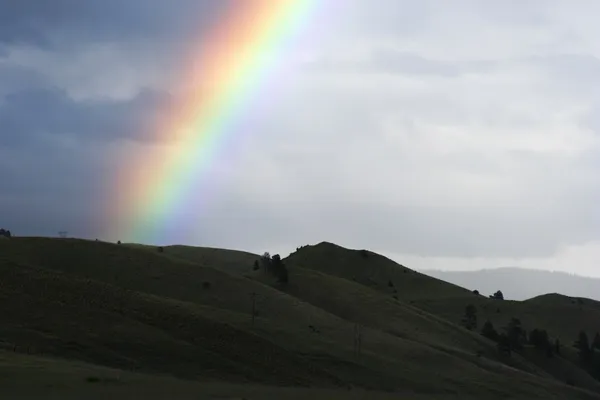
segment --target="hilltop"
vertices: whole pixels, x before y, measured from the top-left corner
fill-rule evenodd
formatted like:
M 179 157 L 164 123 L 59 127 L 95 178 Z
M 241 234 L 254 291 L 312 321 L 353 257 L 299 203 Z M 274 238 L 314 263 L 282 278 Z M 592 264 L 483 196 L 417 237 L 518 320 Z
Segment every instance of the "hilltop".
M 0 242 L 0 341 L 0 370 L 18 377 L 8 393 L 33 392 L 60 397 L 101 392 L 125 398 L 140 387 L 157 397 L 161 393 L 199 393 L 216 398 L 231 396 L 258 398 L 382 398 L 402 394 L 424 399 L 455 398 L 600 399 L 600 386 L 590 366 L 580 364 L 576 350 L 570 346 L 582 328 L 592 337 L 600 323 L 598 308 L 589 300 L 573 303 L 540 298 L 522 302 L 494 300 L 412 270 L 368 250 L 351 250 L 329 243 L 303 247 L 281 261 L 289 278 L 286 284 L 272 274 L 260 255 L 231 250 L 181 246 L 156 247 L 75 240 L 74 239 L 14 238 Z M 508 355 L 498 349 L 498 345 L 478 332 L 487 318 L 500 330 L 514 317 L 520 318 L 524 327 L 546 329 L 551 337 L 561 339 L 563 351 L 550 358 L 528 345 Z M 479 322 L 476 330 L 467 330 L 462 323 L 466 305 L 475 306 Z M 36 370 L 27 366 L 44 365 Z

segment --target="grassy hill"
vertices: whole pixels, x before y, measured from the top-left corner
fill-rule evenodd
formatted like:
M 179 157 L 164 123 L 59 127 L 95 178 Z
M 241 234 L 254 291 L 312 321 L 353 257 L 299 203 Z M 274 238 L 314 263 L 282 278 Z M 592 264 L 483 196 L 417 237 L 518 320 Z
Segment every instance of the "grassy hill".
M 165 388 L 183 395 L 191 390 L 218 396 L 245 396 L 249 398 L 377 398 L 388 398 L 388 393 L 409 395 L 413 398 L 546 398 L 600 399 L 600 385 L 576 363 L 573 353 L 548 360 L 530 349 L 507 356 L 498 352 L 493 342 L 460 326 L 460 319 L 466 303 L 476 303 L 481 316 L 503 322 L 490 306 L 498 303 L 454 285 L 418 273 L 371 252 L 349 250 L 327 243 L 302 248 L 283 261 L 289 270 L 289 284 L 283 284 L 252 266 L 259 256 L 238 251 L 177 246 L 158 248 L 76 240 L 33 238 L 14 238 L 0 242 L 0 350 L 0 368 L 32 381 L 27 390 L 36 391 L 49 383 L 58 396 L 84 391 L 113 393 L 124 398 L 137 387 Z M 537 309 L 551 316 L 553 307 L 563 307 L 534 300 L 525 303 L 502 302 L 506 317 L 530 310 L 522 319 L 532 322 Z M 96 370 L 130 377 L 131 383 L 114 383 L 112 378 L 87 381 L 82 375 L 98 376 Z M 582 318 L 591 318 L 590 326 L 599 321 L 595 306 L 564 304 L 581 308 Z M 357 323 L 361 326 L 361 352 L 356 354 L 354 340 Z M 40 362 L 46 367 L 37 369 L 22 366 Z M 534 323 L 547 322 L 542 315 Z M 559 332 L 567 337 L 571 331 Z

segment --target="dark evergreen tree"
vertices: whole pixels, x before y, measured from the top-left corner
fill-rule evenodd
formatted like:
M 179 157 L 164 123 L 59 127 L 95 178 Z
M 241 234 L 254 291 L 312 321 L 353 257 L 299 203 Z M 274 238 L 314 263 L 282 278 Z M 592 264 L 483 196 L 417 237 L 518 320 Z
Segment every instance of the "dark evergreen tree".
M 600 334 L 598 333 L 596 333 L 592 342 L 591 348 L 600 350 Z
M 490 295 L 490 299 L 491 298 L 499 300 L 504 300 L 504 298 L 503 293 L 499 290 L 492 295 Z
M 508 338 L 511 349 L 515 350 L 517 349 L 521 349 L 523 341 L 524 331 L 522 327 L 521 322 L 518 318 L 512 318 L 507 327 L 506 328 L 506 334 Z
M 509 338 L 506 333 L 501 333 L 498 337 L 497 346 L 498 350 L 502 353 L 505 353 L 509 355 L 511 354 L 511 343 Z
M 496 330 L 495 330 L 491 321 L 487 320 L 484 324 L 481 332 L 482 336 L 483 336 L 490 339 L 494 341 L 497 341 L 499 336 Z
M 477 311 L 476 307 L 472 304 L 470 304 L 465 307 L 465 314 L 463 318 L 462 322 L 465 327 L 470 330 L 473 330 L 477 328 Z
M 579 349 L 579 356 L 582 361 L 587 362 L 591 359 L 591 350 L 587 334 L 583 331 L 580 331 L 577 341 L 575 343 L 575 347 Z

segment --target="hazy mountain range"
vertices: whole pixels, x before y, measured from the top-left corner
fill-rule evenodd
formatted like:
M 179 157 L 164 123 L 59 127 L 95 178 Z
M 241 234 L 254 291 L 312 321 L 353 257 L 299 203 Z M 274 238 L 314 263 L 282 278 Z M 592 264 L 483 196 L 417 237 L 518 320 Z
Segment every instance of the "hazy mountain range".
M 528 269 L 513 267 L 477 270 L 475 271 L 456 271 L 422 270 L 421 272 L 433 277 L 473 290 L 477 289 L 482 294 L 489 295 L 501 289 L 506 299 L 517 300 L 523 300 L 547 293 L 558 293 L 575 297 L 586 297 L 600 301 L 600 279 L 580 276 L 563 272 Z

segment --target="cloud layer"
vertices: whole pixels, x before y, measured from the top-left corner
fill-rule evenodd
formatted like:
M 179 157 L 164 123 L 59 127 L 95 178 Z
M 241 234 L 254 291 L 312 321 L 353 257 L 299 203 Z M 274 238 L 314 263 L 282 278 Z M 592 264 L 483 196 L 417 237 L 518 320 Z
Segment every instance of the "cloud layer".
M 600 47 L 595 39 L 600 30 L 592 17 L 600 6 L 591 1 L 534 1 L 497 3 L 412 1 L 331 2 L 315 11 L 314 19 L 291 47 L 280 53 L 281 68 L 255 95 L 211 167 L 209 190 L 200 183 L 193 199 L 203 198 L 202 206 L 172 222 L 182 229 L 166 229 L 161 241 L 287 253 L 302 244 L 329 240 L 346 246 L 378 250 L 414 268 L 482 268 L 506 264 L 558 269 L 589 274 L 599 252 L 600 148 L 600 91 L 594 83 L 600 76 Z M 0 43 L 0 197 L 2 223 L 18 234 L 51 234 L 64 228 L 79 236 L 94 237 L 106 232 L 106 216 L 97 211 L 115 199 L 113 179 L 126 164 L 127 155 L 161 154 L 169 135 L 157 131 L 186 93 L 202 84 L 202 75 L 193 82 L 185 82 L 186 58 L 206 44 L 202 35 L 221 22 L 231 4 L 193 1 L 149 2 L 53 2 L 53 9 L 38 8 L 33 1 L 10 2 L 7 9 L 0 0 Z

